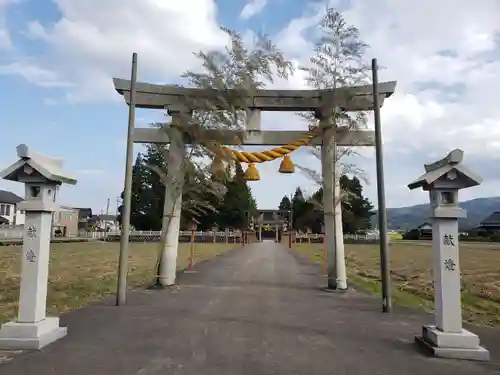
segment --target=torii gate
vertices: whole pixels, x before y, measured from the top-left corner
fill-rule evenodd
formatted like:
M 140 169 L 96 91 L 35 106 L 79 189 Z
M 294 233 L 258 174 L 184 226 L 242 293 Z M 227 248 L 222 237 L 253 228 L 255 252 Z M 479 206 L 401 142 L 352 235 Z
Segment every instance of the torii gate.
M 257 90 L 246 101 L 244 110 L 248 110 L 250 115 L 247 121 L 246 134 L 243 145 L 288 145 L 304 135 L 303 131 L 288 130 L 284 131 L 260 130 L 260 111 L 305 111 L 314 112 L 322 130 L 322 135 L 313 139 L 309 145 L 322 145 L 321 157 L 323 180 L 323 199 L 328 277 L 328 287 L 332 289 L 346 289 L 347 285 L 344 252 L 341 205 L 335 199 L 340 195 L 339 174 L 336 170 L 336 146 L 375 146 L 376 132 L 367 130 L 347 130 L 337 127 L 331 120 L 333 111 L 361 111 L 374 110 L 376 126 L 380 127 L 380 115 L 379 110 L 385 99 L 392 95 L 396 85 L 395 81 L 378 83 L 376 59 L 372 60 L 372 68 L 374 75 L 373 85 L 352 86 L 330 90 Z M 124 199 L 122 217 L 123 223 L 120 247 L 120 267 L 118 281 L 117 305 L 125 303 L 126 297 L 127 249 L 129 233 L 132 160 L 133 143 L 171 143 L 170 147 L 167 173 L 174 178 L 182 176 L 181 161 L 185 151 L 184 137 L 175 131 L 172 139 L 160 128 L 134 128 L 135 108 L 166 109 L 174 122 L 194 110 L 208 109 L 205 100 L 193 101 L 186 109 L 186 99 L 206 98 L 212 96 L 215 90 L 176 87 L 136 82 L 137 70 L 137 54 L 133 53 L 131 80 L 113 78 L 114 87 L 129 106 L 129 121 Z M 181 197 L 174 203 L 169 193 L 165 195 L 164 213 L 172 212 L 169 230 L 165 234 L 167 221 L 163 220 L 163 233 L 167 236 L 161 264 L 160 277 L 162 285 L 173 285 L 175 281 L 181 206 Z M 385 200 L 382 207 L 379 193 L 379 215 L 385 215 Z M 380 173 L 377 173 L 378 190 L 383 192 Z M 384 300 L 384 312 L 387 304 L 385 295 Z

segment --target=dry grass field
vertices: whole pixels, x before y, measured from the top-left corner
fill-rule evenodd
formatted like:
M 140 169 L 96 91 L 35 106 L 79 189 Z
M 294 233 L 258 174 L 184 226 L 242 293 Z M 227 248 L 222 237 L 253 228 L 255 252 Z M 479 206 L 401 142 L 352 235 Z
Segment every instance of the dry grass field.
M 115 292 L 119 247 L 119 243 L 90 242 L 80 243 L 59 243 L 51 245 L 51 249 L 47 309 L 49 313 L 58 314 L 83 306 Z M 5 246 L 0 248 L 0 323 L 14 317 L 17 312 L 17 304 L 19 288 L 20 254 L 20 246 Z M 158 244 L 136 243 L 129 243 L 129 270 L 128 283 L 130 287 L 137 287 L 149 283 L 153 280 Z M 196 244 L 195 251 L 195 263 L 215 256 L 238 246 L 238 244 Z M 189 244 L 179 244 L 178 268 L 187 267 L 189 256 Z
M 462 305 L 464 320 L 477 325 L 500 326 L 500 245 L 494 244 L 468 243 L 460 243 L 460 262 L 462 281 Z M 430 242 L 417 242 L 395 241 L 390 244 L 390 265 L 394 302 L 411 307 L 420 307 L 430 312 L 433 308 L 433 296 L 431 252 Z M 349 280 L 365 291 L 372 293 L 380 293 L 380 274 L 379 249 L 378 245 L 346 245 L 346 251 L 348 274 Z M 310 251 L 311 261 L 323 263 L 323 244 L 305 245 L 295 245 L 295 249 L 306 254 Z

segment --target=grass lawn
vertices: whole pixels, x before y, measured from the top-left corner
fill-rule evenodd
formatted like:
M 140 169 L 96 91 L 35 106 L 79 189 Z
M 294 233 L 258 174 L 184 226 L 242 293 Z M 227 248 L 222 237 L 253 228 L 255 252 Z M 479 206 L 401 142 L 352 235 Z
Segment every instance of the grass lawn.
M 495 326 L 500 326 L 500 244 L 460 243 L 460 262 L 462 281 L 462 305 L 464 320 L 478 325 Z M 432 311 L 433 307 L 433 296 L 431 250 L 431 244 L 427 242 L 417 242 L 395 241 L 390 244 L 390 266 L 393 292 L 393 301 L 400 304 Z M 348 280 L 367 292 L 380 294 L 380 274 L 379 249 L 378 245 L 346 245 Z M 323 244 L 296 244 L 295 249 L 305 254 L 310 252 L 312 261 L 323 263 Z
M 51 246 L 47 309 L 49 313 L 59 314 L 85 305 L 115 292 L 119 249 L 119 243 L 89 242 L 80 243 L 56 243 Z M 21 248 L 17 246 L 5 246 L 0 248 L 0 324 L 16 316 L 17 312 L 17 305 L 19 289 L 20 254 Z M 129 269 L 128 284 L 131 288 L 150 283 L 153 279 L 157 253 L 159 244 L 135 243 L 129 243 Z M 207 259 L 239 246 L 238 244 L 196 244 L 195 251 L 195 263 L 201 260 Z M 178 268 L 187 267 L 189 256 L 189 244 L 179 244 Z

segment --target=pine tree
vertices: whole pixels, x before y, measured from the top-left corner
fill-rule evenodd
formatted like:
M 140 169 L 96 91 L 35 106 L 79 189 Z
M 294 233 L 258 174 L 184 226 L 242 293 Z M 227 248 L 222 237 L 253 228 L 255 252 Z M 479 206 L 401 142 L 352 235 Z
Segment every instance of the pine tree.
M 137 230 L 150 230 L 154 225 L 154 215 L 151 215 L 151 206 L 155 201 L 155 196 L 148 182 L 148 178 L 149 174 L 147 168 L 144 167 L 143 156 L 139 153 L 136 158 L 132 172 L 131 206 L 130 219 L 130 224 Z M 123 205 L 118 208 L 119 213 L 118 220 L 122 225 L 122 213 Z M 121 195 L 122 201 L 124 198 L 124 194 L 122 191 Z
M 291 210 L 292 206 L 290 199 L 286 194 L 282 199 L 279 205 L 278 209 L 281 210 Z
M 370 219 L 373 214 L 373 206 L 369 200 L 363 196 L 363 188 L 360 181 L 357 177 L 350 178 L 344 175 L 340 178 L 340 183 L 346 197 L 342 203 L 342 212 L 343 228 L 345 233 L 353 233 L 370 229 L 371 224 Z M 309 228 L 314 232 L 319 233 L 324 221 L 324 217 L 322 210 L 323 189 L 320 188 L 308 199 L 304 201 L 302 192 L 299 187 L 292 202 L 292 206 L 295 206 L 294 216 L 295 228 L 302 230 Z
M 373 206 L 369 200 L 363 196 L 363 188 L 358 178 L 355 175 L 353 178 L 344 182 L 347 184 L 346 188 L 350 192 L 345 203 L 347 207 L 344 210 L 349 213 L 343 221 L 344 225 L 344 231 L 347 233 L 353 233 L 366 230 L 371 228 L 371 217 L 373 214 Z
M 244 173 L 240 163 L 235 164 L 235 170 L 234 174 L 226 184 L 227 190 L 220 207 L 217 222 L 220 227 L 225 228 L 232 228 L 243 229 L 247 227 L 247 213 L 254 214 L 257 208 L 255 200 L 252 195 L 251 190 L 244 177 Z
M 198 221 L 197 227 L 198 225 L 199 230 L 211 230 L 217 223 L 218 216 L 222 205 L 223 196 L 218 195 L 213 193 L 209 191 L 206 191 L 203 196 L 203 200 L 215 208 L 215 210 L 207 210 L 198 214 L 199 215 L 194 215 L 188 212 L 183 214 L 183 221 L 190 222 L 192 217 Z
M 147 168 L 147 184 L 150 190 L 150 198 L 147 202 L 147 214 L 149 218 L 148 220 L 150 227 L 146 229 L 158 231 L 162 229 L 162 219 L 163 207 L 165 196 L 165 187 L 158 174 L 154 172 L 151 168 Z M 167 146 L 163 145 L 148 145 L 146 148 L 146 152 L 143 158 L 144 165 L 151 166 L 153 165 L 165 171 L 166 173 L 166 164 L 163 157 L 163 149 Z
M 300 187 L 297 188 L 293 196 L 291 201 L 291 205 L 293 213 L 293 217 L 292 228 L 298 230 L 305 230 L 303 217 L 305 217 L 306 201 L 304 197 L 303 193 Z

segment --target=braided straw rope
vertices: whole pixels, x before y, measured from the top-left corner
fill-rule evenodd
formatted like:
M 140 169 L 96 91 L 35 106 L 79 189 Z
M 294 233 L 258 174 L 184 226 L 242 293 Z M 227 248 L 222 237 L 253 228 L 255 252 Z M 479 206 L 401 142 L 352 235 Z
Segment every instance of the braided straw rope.
M 228 148 L 229 147 L 222 147 L 223 152 L 234 160 L 240 163 L 261 163 L 274 160 L 285 156 L 293 152 L 299 148 L 307 145 L 316 137 L 317 128 L 304 134 L 304 136 L 290 144 L 278 147 L 263 151 L 249 152 L 240 151 Z

